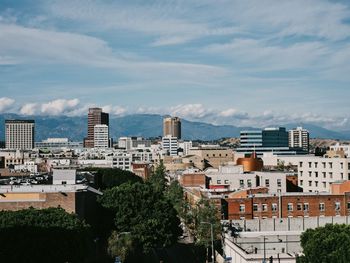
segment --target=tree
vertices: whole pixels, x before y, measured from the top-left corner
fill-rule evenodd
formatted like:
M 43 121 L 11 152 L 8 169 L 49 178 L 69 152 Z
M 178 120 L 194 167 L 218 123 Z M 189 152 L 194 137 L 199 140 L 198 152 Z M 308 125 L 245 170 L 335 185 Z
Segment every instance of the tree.
M 123 263 L 128 256 L 133 250 L 133 244 L 132 239 L 129 232 L 124 232 L 118 233 L 117 231 L 113 231 L 109 239 L 108 240 L 108 253 L 113 257 L 117 257 L 118 255 Z
M 73 214 L 69 214 L 60 208 L 51 208 L 40 210 L 31 208 L 18 211 L 0 211 L 0 257 L 3 262 L 86 262 L 94 256 L 89 252 L 93 250 L 93 239 L 90 231 L 90 227 L 80 220 Z
M 344 263 L 349 262 L 350 256 L 350 226 L 348 225 L 327 224 L 325 227 L 321 227 L 314 229 L 309 229 L 302 234 L 301 239 L 301 245 L 303 249 L 304 256 L 302 256 L 297 262 L 320 263 Z
M 166 169 L 164 165 L 162 160 L 161 159 L 160 163 L 152 174 L 147 181 L 148 183 L 152 184 L 156 191 L 160 192 L 164 192 L 166 188 L 166 177 L 165 179 L 166 173 Z
M 169 200 L 165 197 L 163 193 L 156 190 L 153 184 L 149 183 L 127 183 L 105 191 L 103 196 L 99 200 L 103 206 L 115 212 L 115 226 L 117 232 L 130 232 L 133 243 L 136 247 L 141 248 L 145 253 L 149 252 L 152 248 L 160 248 L 169 246 L 176 243 L 178 237 L 181 233 L 180 222 L 176 211 Z
M 176 210 L 180 216 L 184 205 L 184 194 L 183 189 L 179 183 L 179 182 L 175 180 L 171 182 L 165 194 L 168 199 L 173 205 Z

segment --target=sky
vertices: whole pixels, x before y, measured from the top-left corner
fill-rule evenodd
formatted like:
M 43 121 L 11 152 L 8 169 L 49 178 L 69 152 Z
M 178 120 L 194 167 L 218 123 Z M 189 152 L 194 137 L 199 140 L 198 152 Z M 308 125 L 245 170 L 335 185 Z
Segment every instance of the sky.
M 27 115 L 64 115 L 73 116 L 87 114 L 88 107 L 99 106 L 111 114 L 119 116 L 137 113 L 169 114 L 192 120 L 221 124 L 262 127 L 286 123 L 311 123 L 339 131 L 350 130 L 350 1 L 300 0 L 155 0 L 140 1 L 42 0 L 0 0 L 0 113 L 11 112 Z

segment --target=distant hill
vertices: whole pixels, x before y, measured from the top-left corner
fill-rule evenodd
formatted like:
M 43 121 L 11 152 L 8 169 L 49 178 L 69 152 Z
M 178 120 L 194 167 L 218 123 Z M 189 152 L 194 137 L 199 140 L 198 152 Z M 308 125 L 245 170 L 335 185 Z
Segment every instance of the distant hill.
M 87 133 L 87 116 L 76 117 L 58 116 L 22 116 L 14 114 L 0 114 L 0 140 L 4 140 L 4 119 L 34 119 L 36 123 L 36 141 L 40 141 L 49 137 L 66 137 L 74 141 L 82 141 Z M 123 136 L 132 136 L 155 137 L 162 135 L 162 122 L 163 116 L 154 114 L 135 114 L 121 117 L 114 116 L 110 116 L 110 125 L 111 137 L 116 138 Z M 248 127 L 238 127 L 231 125 L 213 125 L 208 123 L 187 121 L 182 119 L 182 132 L 184 139 L 189 139 L 212 140 L 227 137 L 239 137 L 240 130 L 245 129 L 252 129 Z M 298 126 L 302 126 L 310 131 L 312 138 L 343 139 L 350 139 L 350 133 L 346 134 L 325 129 L 316 125 L 300 123 L 298 124 L 279 125 L 288 129 L 293 128 Z

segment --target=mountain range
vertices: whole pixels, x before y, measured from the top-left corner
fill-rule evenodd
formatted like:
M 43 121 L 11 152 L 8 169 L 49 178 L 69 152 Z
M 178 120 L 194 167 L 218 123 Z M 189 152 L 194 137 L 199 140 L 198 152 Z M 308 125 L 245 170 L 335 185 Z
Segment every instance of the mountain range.
M 42 116 L 40 115 L 28 117 L 10 113 L 0 114 L 0 140 L 4 140 L 4 123 L 5 119 L 35 119 L 35 140 L 38 141 L 51 137 L 66 137 L 73 141 L 82 141 L 87 133 L 87 116 L 81 116 L 70 117 L 66 116 Z M 120 117 L 118 116 L 110 116 L 110 131 L 111 137 L 116 138 L 123 136 L 128 136 L 157 137 L 162 135 L 162 124 L 163 116 L 155 114 L 135 114 Z M 184 139 L 193 140 L 213 140 L 225 137 L 239 137 L 239 132 L 244 129 L 255 129 L 252 127 L 238 127 L 231 125 L 217 125 L 201 122 L 195 122 L 182 119 L 182 134 Z M 350 139 L 350 132 L 339 132 L 326 129 L 316 125 L 305 123 L 291 123 L 280 125 L 276 124 L 276 126 L 281 126 L 290 129 L 301 126 L 308 130 L 311 138 L 320 138 L 345 140 Z

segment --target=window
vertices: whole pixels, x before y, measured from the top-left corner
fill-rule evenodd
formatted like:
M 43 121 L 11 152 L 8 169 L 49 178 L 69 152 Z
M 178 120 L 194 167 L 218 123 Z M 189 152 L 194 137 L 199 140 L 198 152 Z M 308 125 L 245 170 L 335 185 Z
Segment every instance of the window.
M 252 187 L 252 184 L 251 179 L 248 179 L 247 181 L 247 185 L 248 187 Z
M 329 177 L 332 178 L 333 178 L 333 173 L 331 172 L 329 172 Z
M 338 202 L 335 202 L 335 210 L 338 211 L 340 210 L 340 202 L 336 201 Z
M 267 204 L 262 204 L 262 211 L 265 212 L 267 211 Z
M 225 184 L 229 184 L 229 181 L 227 180 L 224 181 Z
M 303 171 L 300 171 L 300 177 L 304 176 L 303 175 Z
M 341 173 L 341 179 L 344 179 L 344 175 L 345 174 Z
M 281 187 L 282 185 L 281 179 L 277 179 L 277 187 Z
M 333 166 L 332 162 L 329 162 L 329 168 L 333 169 L 332 168 Z
M 258 210 L 258 204 L 253 204 L 253 211 L 257 212 Z
M 347 205 L 347 209 L 350 210 L 350 202 L 348 202 Z
M 315 181 L 315 187 L 318 187 L 318 181 Z
M 271 206 L 271 210 L 274 212 L 278 211 L 277 210 L 277 204 L 276 203 L 272 203 Z
M 318 164 L 316 161 L 314 164 L 315 168 L 317 168 Z
M 315 177 L 318 177 L 318 172 L 315 172 Z
M 310 188 L 312 185 L 312 181 L 308 181 Z
M 267 187 L 271 186 L 269 184 L 269 179 L 265 179 L 265 186 Z
M 313 167 L 312 166 L 312 163 L 311 162 L 307 163 L 309 164 L 309 168 Z
M 323 178 L 326 178 L 326 172 L 322 172 L 323 176 Z
M 288 203 L 287 205 L 287 209 L 289 212 L 293 211 L 293 203 Z
M 321 212 L 325 211 L 325 204 L 323 203 L 319 203 L 319 211 L 323 211 Z
M 217 184 L 221 184 L 221 180 L 217 180 Z
M 299 162 L 299 167 L 302 167 L 303 166 L 303 162 Z
M 341 169 L 343 169 L 343 163 L 340 163 Z
M 300 180 L 300 186 L 303 186 L 303 180 Z
M 309 172 L 309 177 L 313 176 L 312 175 L 312 172 L 310 170 Z
M 242 212 L 240 213 L 245 212 L 245 205 L 244 204 L 240 204 L 239 208 L 239 212 Z
M 304 211 L 309 211 L 309 203 L 304 203 L 303 207 L 304 209 Z
M 322 162 L 323 168 L 326 168 L 326 163 L 324 162 Z
M 244 188 L 244 180 L 240 180 L 240 187 L 243 188 Z
M 302 205 L 303 204 L 299 203 L 297 205 L 297 210 L 300 211 L 302 210 Z
M 323 182 L 323 188 L 326 188 L 326 182 Z

